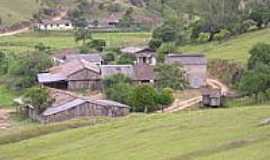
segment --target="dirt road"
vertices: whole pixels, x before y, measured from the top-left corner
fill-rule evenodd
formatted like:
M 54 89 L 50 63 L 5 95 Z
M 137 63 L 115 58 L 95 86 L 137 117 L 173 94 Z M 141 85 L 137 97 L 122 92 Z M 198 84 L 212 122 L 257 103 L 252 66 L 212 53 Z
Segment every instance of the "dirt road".
M 166 113 L 170 113 L 180 111 L 186 109 L 202 102 L 202 96 L 197 96 L 199 97 L 194 97 L 190 99 L 183 101 L 176 99 L 174 103 L 168 108 L 167 108 L 163 111 Z M 207 79 L 207 85 L 213 88 L 221 89 L 222 94 L 226 96 L 230 91 L 228 87 L 219 81 L 214 79 L 209 79 L 211 78 Z M 161 112 L 160 110 L 159 112 Z
M 0 110 L 0 131 L 1 129 L 5 129 L 9 127 L 10 127 L 9 120 L 9 114 L 7 110 L 1 109 Z

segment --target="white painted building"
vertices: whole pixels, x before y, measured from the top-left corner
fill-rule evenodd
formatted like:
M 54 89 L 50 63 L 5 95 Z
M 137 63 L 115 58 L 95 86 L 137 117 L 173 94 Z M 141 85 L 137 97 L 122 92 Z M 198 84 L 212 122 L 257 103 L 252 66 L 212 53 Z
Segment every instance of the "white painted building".
M 74 27 L 71 21 L 69 20 L 61 20 L 55 21 L 45 20 L 41 22 L 36 24 L 35 27 L 40 30 L 45 31 L 62 31 L 73 30 L 74 28 Z

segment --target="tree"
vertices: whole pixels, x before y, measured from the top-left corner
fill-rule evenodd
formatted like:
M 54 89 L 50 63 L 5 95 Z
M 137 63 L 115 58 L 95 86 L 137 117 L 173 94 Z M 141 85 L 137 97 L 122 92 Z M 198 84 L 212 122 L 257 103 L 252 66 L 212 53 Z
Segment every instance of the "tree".
M 262 28 L 262 27 L 267 25 L 270 21 L 270 1 L 257 1 L 253 2 L 253 4 L 252 9 L 249 15 L 249 18 L 255 21 L 256 23 L 257 21 L 257 27 Z
M 147 113 L 155 111 L 159 109 L 156 99 L 157 95 L 157 92 L 153 86 L 149 85 L 141 85 L 135 88 L 133 93 L 132 100 L 133 111 L 139 112 L 143 112 Z
M 122 54 L 124 55 L 121 55 L 119 59 L 118 59 L 116 63 L 120 65 L 123 65 L 134 64 L 135 58 L 130 56 L 126 54 Z
M 75 41 L 78 42 L 82 41 L 83 47 L 86 43 L 87 42 L 93 41 L 92 40 L 92 34 L 90 30 L 80 28 L 76 30 L 74 34 Z
M 123 74 L 115 74 L 114 75 L 107 77 L 106 76 L 104 80 L 103 81 L 103 85 L 105 89 L 110 88 L 117 84 L 122 83 L 129 84 L 131 83 L 131 79 L 125 75 Z
M 158 39 L 151 39 L 149 43 L 149 47 L 152 49 L 156 50 L 162 45 L 162 41 Z
M 158 60 L 161 62 L 163 62 L 165 58 L 166 55 L 170 53 L 174 53 L 176 50 L 176 44 L 174 43 L 163 43 L 157 51 L 158 53 Z
M 8 58 L 6 54 L 6 53 L 0 51 L 0 76 L 2 74 L 6 74 L 8 70 Z
M 160 105 L 161 105 L 162 112 L 164 110 L 164 106 L 166 106 L 172 104 L 174 100 L 173 91 L 173 90 L 169 88 L 165 88 L 161 90 L 158 94 L 156 98 L 156 102 Z
M 101 39 L 95 39 L 91 40 L 91 41 L 87 43 L 87 45 L 89 48 L 93 48 L 97 51 L 102 52 L 106 46 L 106 41 Z
M 106 53 L 103 57 L 105 64 L 110 64 L 111 62 L 115 61 L 115 57 L 114 53 L 110 52 L 108 53 Z
M 50 98 L 48 90 L 44 88 L 37 87 L 33 87 L 29 89 L 28 88 L 24 95 L 24 97 L 23 99 L 26 104 L 30 104 L 40 113 L 41 113 L 48 107 L 52 104 L 54 100 Z
M 250 57 L 248 61 L 248 69 L 253 70 L 251 69 L 255 69 L 257 64 L 265 64 L 269 66 L 270 66 L 270 46 L 269 44 L 259 43 L 255 45 L 250 51 Z
M 181 66 L 176 65 L 164 64 L 160 64 L 162 65 L 158 65 L 155 69 L 155 71 L 157 75 L 157 80 L 156 84 L 158 88 L 171 88 L 177 90 L 183 90 L 187 85 L 187 81 L 186 83 L 184 72 Z
M 133 93 L 133 88 L 130 84 L 126 83 L 118 83 L 114 85 L 109 88 L 108 87 L 105 91 L 106 97 L 112 100 L 129 105 L 131 104 L 131 101 Z
M 47 53 L 41 52 L 33 51 L 35 52 L 31 52 L 20 54 L 19 53 L 9 65 L 8 74 L 9 83 L 12 88 L 17 89 L 21 89 L 28 88 L 32 86 L 36 83 L 36 77 L 38 73 L 46 71 L 48 68 L 52 66 L 52 62 Z

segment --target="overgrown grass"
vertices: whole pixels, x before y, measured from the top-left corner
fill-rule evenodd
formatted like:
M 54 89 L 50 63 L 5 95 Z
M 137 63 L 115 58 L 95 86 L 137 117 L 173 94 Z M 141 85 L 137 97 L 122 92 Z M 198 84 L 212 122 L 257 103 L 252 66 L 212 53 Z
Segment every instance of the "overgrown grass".
M 174 114 L 133 115 L 110 123 L 103 124 L 60 132 L 55 133 L 33 138 L 16 143 L 4 145 L 0 145 L 0 159 L 21 160 L 32 160 L 36 159 L 49 160 L 56 160 L 63 159 L 67 160 L 82 159 L 109 160 L 192 160 L 222 160 L 226 159 L 235 160 L 266 160 L 270 158 L 270 153 L 268 149 L 270 145 L 270 126 L 259 126 L 260 122 L 265 119 L 270 117 L 270 106 L 256 106 L 250 107 L 227 109 L 205 110 L 201 111 L 185 112 Z
M 258 31 L 252 32 L 235 37 L 227 41 L 221 43 L 219 42 L 213 42 L 204 44 L 194 45 L 188 45 L 183 47 L 179 47 L 178 50 L 180 52 L 188 52 L 203 53 L 207 55 L 210 59 L 224 59 L 235 60 L 243 63 L 247 63 L 246 62 L 249 56 L 249 50 L 256 44 L 261 42 L 266 43 L 270 43 L 270 29 L 266 29 Z
M 53 49 L 70 48 L 79 46 L 79 44 L 75 42 L 72 33 L 68 33 L 60 32 L 57 33 L 53 32 L 52 33 L 48 32 L 30 32 L 32 33 L 28 33 L 15 36 L 5 37 L 1 37 L 0 42 L 0 48 L 4 50 L 15 52 L 17 53 L 26 51 L 33 50 L 35 45 L 42 43 L 53 48 Z M 108 47 L 124 47 L 130 45 L 145 45 L 149 41 L 151 34 L 146 32 L 137 32 L 123 33 L 119 32 L 121 33 L 97 33 L 93 34 L 93 38 L 100 39 L 104 39 L 106 42 Z
M 0 109 L 3 108 L 11 107 L 13 104 L 13 100 L 15 97 L 15 93 L 14 93 L 6 88 L 5 86 L 0 84 Z

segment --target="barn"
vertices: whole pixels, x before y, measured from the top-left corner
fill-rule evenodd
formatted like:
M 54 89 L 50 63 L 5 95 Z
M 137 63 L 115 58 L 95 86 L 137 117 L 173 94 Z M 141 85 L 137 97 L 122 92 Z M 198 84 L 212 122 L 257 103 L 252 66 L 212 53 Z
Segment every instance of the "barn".
M 175 54 L 168 54 L 165 58 L 165 63 L 168 64 L 176 64 L 181 65 L 184 69 L 186 73 L 186 77 L 189 83 L 191 88 L 195 88 L 196 89 L 206 86 L 207 74 L 207 60 L 205 56 L 201 54 L 182 54 L 179 53 Z
M 28 117 L 36 121 L 43 123 L 48 123 L 59 122 L 72 119 L 83 117 L 98 117 L 102 116 L 113 117 L 119 117 L 128 115 L 130 110 L 129 106 L 116 102 L 108 100 L 93 100 L 89 97 L 84 97 L 76 95 L 70 92 L 59 90 L 54 89 L 50 89 L 50 96 L 55 100 L 52 105 L 43 112 L 39 113 L 35 110 L 33 106 L 27 105 L 25 111 Z
M 99 66 L 98 66 L 83 59 L 76 59 L 69 62 L 50 68 L 48 73 L 42 73 L 38 74 L 38 81 L 39 83 L 49 87 L 60 89 L 69 90 L 90 89 L 96 90 L 101 88 L 101 72 Z

